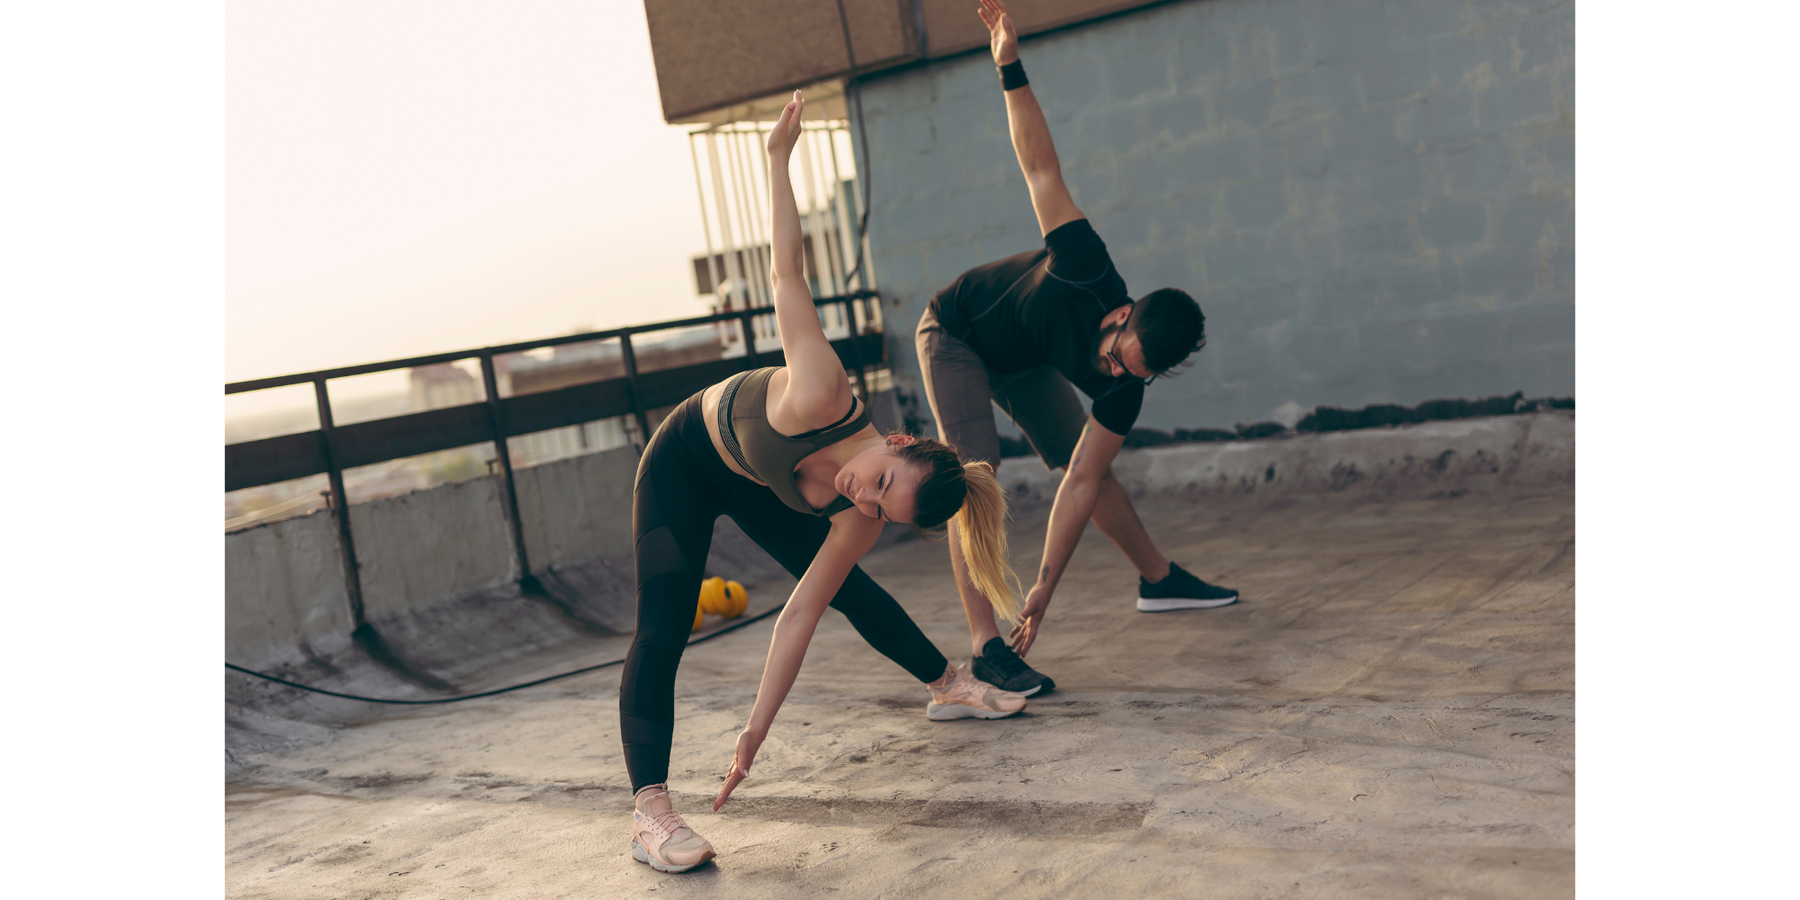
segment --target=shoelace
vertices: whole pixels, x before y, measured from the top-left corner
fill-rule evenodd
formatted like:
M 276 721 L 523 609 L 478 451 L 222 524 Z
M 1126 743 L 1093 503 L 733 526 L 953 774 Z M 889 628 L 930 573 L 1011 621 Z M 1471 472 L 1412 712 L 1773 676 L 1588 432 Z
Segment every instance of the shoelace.
M 998 653 L 988 662 L 1002 673 L 1004 680 L 1008 680 L 1021 673 L 1026 667 L 1022 660 L 1007 647 L 1004 653 Z
M 663 813 L 648 816 L 650 830 L 662 838 L 665 844 L 672 839 L 678 830 L 685 829 L 691 830 L 678 813 L 671 809 Z
M 652 831 L 656 831 L 666 837 L 671 836 L 676 829 L 688 827 L 672 807 L 663 813 L 650 814 L 640 806 L 636 812 L 648 820 Z M 656 792 L 669 801 L 667 789 Z
M 968 675 L 952 684 L 945 692 L 951 695 L 958 695 L 985 705 L 993 705 L 991 698 L 992 694 L 1001 689 Z
M 945 696 L 954 696 L 960 693 L 966 693 L 973 677 L 959 670 L 956 676 L 949 683 L 938 689 L 934 689 L 934 693 Z

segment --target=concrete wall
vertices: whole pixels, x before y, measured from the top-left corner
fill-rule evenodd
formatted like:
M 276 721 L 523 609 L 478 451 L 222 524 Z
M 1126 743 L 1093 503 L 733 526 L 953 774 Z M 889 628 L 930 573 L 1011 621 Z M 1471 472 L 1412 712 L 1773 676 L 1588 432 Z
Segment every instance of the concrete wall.
M 334 519 L 320 513 L 227 534 L 226 657 L 241 666 L 282 668 L 315 683 L 377 695 L 487 683 L 499 661 L 527 665 L 534 655 L 575 641 L 626 634 L 634 627 L 634 595 L 629 547 L 630 495 L 636 453 L 628 448 L 559 461 L 518 472 L 522 513 L 534 569 L 550 596 L 524 596 L 518 587 L 495 478 L 483 478 L 352 507 L 352 521 L 363 567 L 366 614 L 377 639 L 353 647 Z M 1568 483 L 1575 475 L 1574 412 L 1558 411 L 1259 440 L 1126 450 L 1113 468 L 1134 495 L 1282 494 L 1341 491 L 1425 494 Z M 726 518 L 716 525 L 708 574 L 723 574 L 754 588 L 792 580 Z M 1050 501 L 1062 475 L 1028 458 L 1004 460 L 999 474 L 1014 503 L 1022 507 Z M 756 602 L 780 602 L 787 589 L 773 587 Z
M 518 578 L 510 536 L 504 516 L 499 478 L 488 476 L 349 507 L 361 576 L 365 615 L 370 622 L 392 617 L 410 610 L 503 585 Z
M 518 571 L 503 510 L 500 479 L 490 476 L 351 506 L 351 524 L 359 561 L 366 619 L 381 629 L 410 629 L 400 624 L 477 595 L 517 596 Z M 335 523 L 329 514 L 320 513 L 227 534 L 227 653 L 234 662 L 292 661 L 308 656 L 299 646 L 323 641 L 338 649 L 348 645 L 351 626 Z M 556 567 L 573 569 L 607 559 L 629 576 L 631 491 L 637 456 L 629 447 L 522 469 L 517 474 L 521 517 L 534 570 Z M 614 595 L 630 588 L 615 577 L 599 583 L 590 575 L 580 585 Z
M 515 649 L 547 646 L 587 634 L 630 633 L 635 621 L 630 532 L 636 451 L 629 447 L 569 458 L 516 472 L 521 519 L 531 565 L 549 596 L 524 596 L 503 509 L 500 479 L 490 476 L 351 506 L 351 522 L 361 572 L 365 617 L 384 642 L 385 652 L 415 666 L 423 679 L 454 679 L 462 656 L 483 657 L 493 652 L 484 642 Z M 227 534 L 227 658 L 242 665 L 295 664 L 342 652 L 350 646 L 351 625 L 335 521 L 324 512 Z M 752 586 L 787 577 L 726 518 L 717 523 L 709 567 Z
M 1357 406 L 1491 395 L 1570 396 L 1574 394 L 1574 6 L 1565 0 L 1190 0 L 1143 9 L 1023 42 L 1020 53 L 1048 118 L 1072 195 L 1106 241 L 1134 296 L 1167 285 L 1194 293 L 1207 316 L 1208 345 L 1185 375 L 1151 388 L 1140 424 L 1150 427 L 1216 427 L 1261 420 L 1282 404 Z M 870 234 L 879 284 L 892 298 L 889 341 L 902 388 L 917 390 L 911 330 L 930 295 L 973 265 L 1042 245 L 1009 138 L 1003 99 L 989 55 L 979 52 L 870 78 L 864 86 L 872 192 Z
M 823 80 L 850 71 L 843 29 L 849 28 L 860 70 L 917 57 L 918 42 L 912 11 L 895 0 L 842 0 L 843 20 L 839 14 L 839 0 L 737 0 L 728 4 L 702 0 L 644 0 L 645 14 L 664 117 L 669 122 L 691 121 L 710 111 Z
M 1348 492 L 1417 495 L 1458 495 L 1471 491 L 1573 484 L 1575 469 L 1575 413 L 1557 412 L 1424 423 L 1405 426 L 1221 443 L 1175 445 L 1124 452 L 1112 468 L 1132 496 L 1282 495 Z M 1064 473 L 1046 469 L 1037 457 L 1004 460 L 999 477 L 1016 507 L 1051 503 Z
M 311 656 L 304 647 L 323 653 L 340 651 L 348 645 L 351 622 L 336 526 L 329 514 L 317 513 L 226 534 L 226 651 L 228 661 L 248 665 L 272 659 Z
M 626 447 L 579 456 L 515 472 L 515 480 L 528 557 L 534 570 L 577 565 L 600 555 L 629 560 L 631 549 L 631 518 L 633 483 L 639 457 L 634 448 Z

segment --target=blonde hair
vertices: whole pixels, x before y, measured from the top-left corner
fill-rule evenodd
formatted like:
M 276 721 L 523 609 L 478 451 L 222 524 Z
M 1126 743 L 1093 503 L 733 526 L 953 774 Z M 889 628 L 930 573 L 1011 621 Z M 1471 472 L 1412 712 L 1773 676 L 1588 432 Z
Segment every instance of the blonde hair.
M 956 518 L 962 553 L 972 582 L 989 600 L 997 614 L 1011 622 L 1020 622 L 1022 610 L 1020 581 L 1007 560 L 1007 499 L 990 466 L 982 461 L 963 465 L 967 494 Z
M 920 530 L 933 529 L 955 516 L 960 548 L 972 583 L 987 597 L 997 613 L 1009 621 L 1018 622 L 1022 611 L 1020 582 L 1007 560 L 1007 499 L 990 465 L 984 462 L 962 463 L 952 448 L 940 441 L 920 437 L 896 450 L 903 459 L 924 466 L 928 472 L 921 481 L 915 501 L 914 526 Z

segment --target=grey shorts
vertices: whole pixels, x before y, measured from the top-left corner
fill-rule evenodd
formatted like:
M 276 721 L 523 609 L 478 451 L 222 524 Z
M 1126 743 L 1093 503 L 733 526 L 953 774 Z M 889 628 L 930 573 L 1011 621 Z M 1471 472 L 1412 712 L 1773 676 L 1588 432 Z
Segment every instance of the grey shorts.
M 999 437 L 990 403 L 1001 408 L 1022 431 L 1047 468 L 1058 469 L 1067 467 L 1088 417 L 1072 384 L 1051 366 L 1003 375 L 990 372 L 977 353 L 964 341 L 946 332 L 928 308 L 917 327 L 915 338 L 927 398 L 939 430 L 939 439 L 953 446 L 964 461 L 986 461 L 998 466 L 1000 459 Z

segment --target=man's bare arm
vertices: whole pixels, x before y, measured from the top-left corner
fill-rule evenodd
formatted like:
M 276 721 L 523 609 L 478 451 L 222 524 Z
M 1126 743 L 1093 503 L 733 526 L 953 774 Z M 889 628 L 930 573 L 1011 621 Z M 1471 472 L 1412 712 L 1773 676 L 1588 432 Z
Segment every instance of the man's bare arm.
M 1011 139 L 1028 186 L 1041 231 L 1046 236 L 1057 227 L 1085 216 L 1075 205 L 1064 181 L 1047 122 L 1031 87 L 1026 85 L 1005 92 Z M 1017 33 L 1003 0 L 983 0 L 978 12 L 990 32 L 990 45 L 996 65 L 1004 66 L 1017 61 Z
M 1053 593 L 1094 510 L 1101 482 L 1110 472 L 1110 465 L 1123 445 L 1124 437 L 1113 433 L 1090 417 L 1077 444 L 1064 478 L 1055 495 L 1045 541 L 1042 562 L 1037 581 L 1028 594 L 1020 623 L 1012 631 L 1012 648 L 1023 658 L 1035 640 Z

